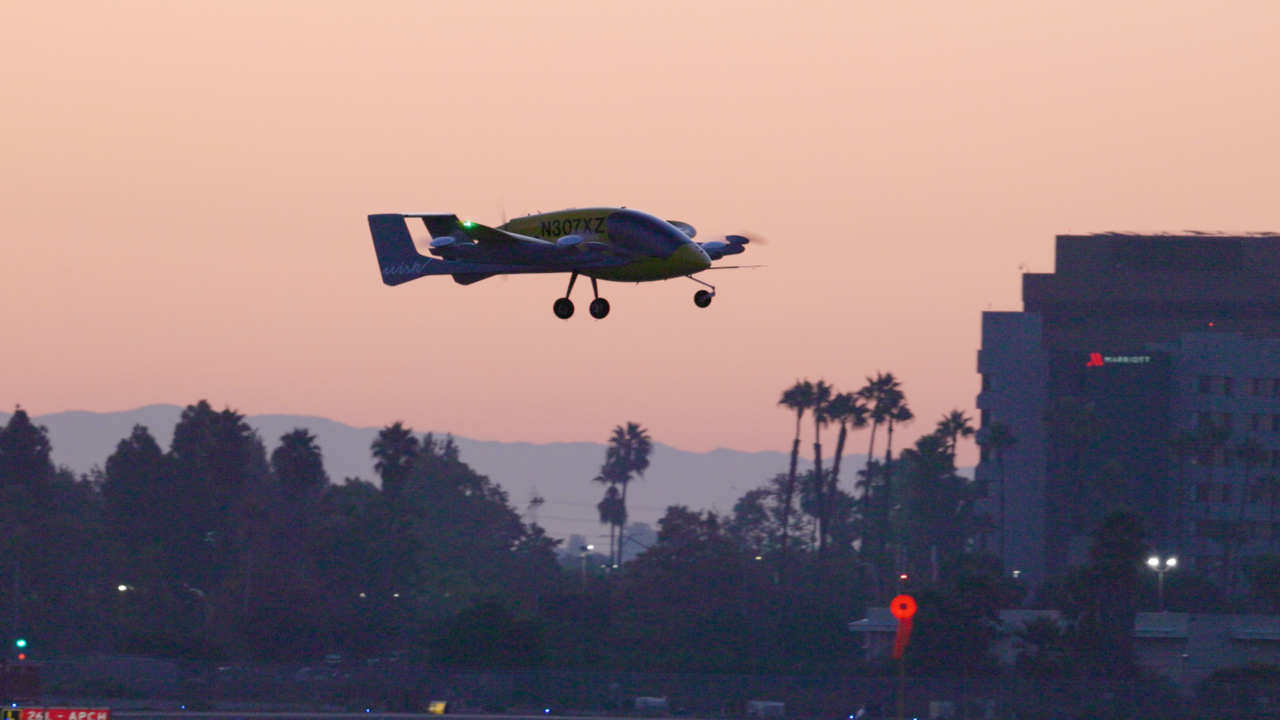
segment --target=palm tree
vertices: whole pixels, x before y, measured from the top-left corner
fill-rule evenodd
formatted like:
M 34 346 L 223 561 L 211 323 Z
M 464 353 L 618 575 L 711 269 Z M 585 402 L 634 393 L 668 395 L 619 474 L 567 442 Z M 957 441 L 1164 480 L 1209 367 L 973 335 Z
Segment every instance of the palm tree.
M 873 491 L 875 468 L 873 462 L 877 429 L 887 420 L 887 406 L 882 402 L 886 394 L 898 390 L 900 384 L 891 373 L 877 373 L 875 379 L 867 377 L 867 384 L 857 391 L 857 395 L 869 410 L 871 426 L 868 454 L 862 475 L 860 504 L 862 509 L 861 514 L 865 523 L 869 523 L 871 516 L 871 496 Z
M 817 502 L 818 524 L 818 541 L 819 553 L 825 548 L 824 536 L 826 515 L 826 502 L 825 481 L 822 468 L 822 453 L 820 435 L 822 428 L 830 423 L 829 407 L 834 388 L 820 379 L 813 387 L 810 405 L 814 422 L 814 452 L 813 489 Z
M 317 496 L 329 481 L 324 470 L 322 450 L 316 442 L 317 438 L 304 428 L 298 428 L 280 437 L 280 444 L 273 452 L 270 459 L 271 466 L 286 497 L 293 501 Z
M 597 506 L 601 524 L 608 524 L 610 529 L 610 549 L 608 567 L 615 567 L 615 539 L 620 528 L 624 527 L 627 520 L 627 514 L 625 506 L 616 484 L 610 484 L 606 491 L 605 496 Z M 594 479 L 599 482 L 608 482 L 600 477 Z
M 798 380 L 795 385 L 783 392 L 779 404 L 796 412 L 796 431 L 791 454 L 789 475 L 784 490 L 781 518 L 781 539 L 782 557 L 785 564 L 786 549 L 789 543 L 789 522 L 796 478 L 802 421 L 804 414 L 813 404 L 814 388 L 812 382 Z
M 858 396 L 870 410 L 872 430 L 870 436 L 867 458 L 868 466 L 874 456 L 875 439 L 877 428 L 886 421 L 885 408 L 881 407 L 881 400 L 886 393 L 899 389 L 900 385 L 892 373 L 877 373 L 875 379 L 867 377 L 867 384 L 856 392 Z
M 404 427 L 402 422 L 398 421 L 392 425 L 383 428 L 371 445 L 372 456 L 376 459 L 375 469 L 381 477 L 383 493 L 393 499 L 399 495 L 411 469 L 417 461 L 420 449 L 419 441 L 411 429 Z
M 957 452 L 959 439 L 973 436 L 975 432 L 971 418 L 966 417 L 962 410 L 956 409 L 945 415 L 939 423 L 936 431 L 939 436 L 947 439 L 949 451 L 954 463 Z
M 1006 538 L 1006 484 L 1004 458 L 1004 452 L 1016 445 L 1017 440 L 1007 425 L 1003 423 L 996 422 L 978 432 L 977 441 L 980 447 L 994 456 L 997 464 L 999 488 L 999 532 L 998 551 L 1001 562 L 1005 562 Z
M 649 465 L 649 456 L 652 450 L 652 441 L 646 430 L 637 423 L 629 422 L 625 426 L 619 425 L 613 430 L 606 452 L 606 458 L 600 473 L 593 481 L 609 485 L 610 489 L 600 504 L 601 522 L 606 522 L 606 516 L 610 517 L 610 565 L 620 564 L 621 554 L 621 529 L 625 524 L 627 515 L 626 506 L 627 488 L 634 475 L 642 478 Z M 618 540 L 615 546 L 615 536 Z
M 882 510 L 883 533 L 882 538 L 887 552 L 891 526 L 891 518 L 893 503 L 893 493 L 892 482 L 893 468 L 892 445 L 894 429 L 896 425 L 909 423 L 915 416 L 906 404 L 905 395 L 896 387 L 891 390 L 886 391 L 877 405 L 878 410 L 883 403 L 885 410 L 884 414 L 886 426 L 886 450 L 884 468 L 883 491 L 884 499 Z
M 848 430 L 865 428 L 868 424 L 868 409 L 859 396 L 853 393 L 839 393 L 832 397 L 826 408 L 826 412 L 831 421 L 839 423 L 840 428 L 828 486 L 826 493 L 829 500 L 834 498 L 838 489 L 839 473 Z M 831 507 L 828 501 L 827 508 Z

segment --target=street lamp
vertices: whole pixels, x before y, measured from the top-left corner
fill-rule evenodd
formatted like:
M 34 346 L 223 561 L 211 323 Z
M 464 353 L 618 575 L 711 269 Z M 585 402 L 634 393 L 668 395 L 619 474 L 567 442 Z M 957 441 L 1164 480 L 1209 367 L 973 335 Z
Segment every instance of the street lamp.
M 1159 611 L 1163 613 L 1164 611 L 1163 589 L 1164 585 L 1164 575 L 1167 571 L 1177 566 L 1177 559 L 1174 555 L 1162 560 L 1157 556 L 1152 556 L 1147 561 L 1147 565 L 1158 574 L 1158 601 Z
M 595 547 L 589 544 L 581 546 L 580 552 L 581 574 L 581 583 L 583 592 L 585 592 L 586 574 L 586 556 Z

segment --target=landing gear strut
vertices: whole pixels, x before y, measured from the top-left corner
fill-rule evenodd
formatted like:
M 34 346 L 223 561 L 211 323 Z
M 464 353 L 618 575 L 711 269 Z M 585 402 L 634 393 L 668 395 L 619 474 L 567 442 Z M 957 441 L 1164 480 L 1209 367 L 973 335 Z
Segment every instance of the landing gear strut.
M 578 274 L 577 272 L 573 272 L 571 276 L 565 297 L 557 299 L 553 305 L 553 311 L 556 316 L 563 320 L 569 319 L 574 313 L 574 306 L 569 297 L 571 293 Z
M 686 276 L 690 279 L 711 289 L 709 290 L 700 290 L 695 293 L 694 298 L 695 305 L 700 308 L 705 308 L 709 306 L 715 294 L 715 288 L 711 285 L 695 278 L 691 276 Z
M 565 297 L 559 298 L 553 303 L 553 310 L 556 316 L 561 319 L 569 319 L 574 313 L 575 307 L 569 298 L 578 275 L 576 271 L 571 276 Z M 610 313 L 610 306 L 607 300 L 599 297 L 596 277 L 591 277 L 592 288 L 595 298 L 589 306 L 589 312 L 593 318 L 602 319 Z
M 596 319 L 603 319 L 609 314 L 610 308 L 609 302 L 605 299 L 598 296 L 598 290 L 596 278 L 591 278 L 593 293 L 595 297 L 589 307 L 589 311 L 592 317 Z

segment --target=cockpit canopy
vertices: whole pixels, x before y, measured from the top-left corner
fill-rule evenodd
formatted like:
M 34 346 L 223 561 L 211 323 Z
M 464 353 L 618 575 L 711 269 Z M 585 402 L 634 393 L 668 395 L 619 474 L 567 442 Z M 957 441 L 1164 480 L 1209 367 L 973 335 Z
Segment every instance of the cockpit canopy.
M 665 221 L 651 215 L 635 210 L 624 209 L 615 211 L 608 216 L 606 225 L 609 238 L 620 247 L 640 254 L 663 259 L 670 257 L 680 246 L 691 242 L 685 234 Z

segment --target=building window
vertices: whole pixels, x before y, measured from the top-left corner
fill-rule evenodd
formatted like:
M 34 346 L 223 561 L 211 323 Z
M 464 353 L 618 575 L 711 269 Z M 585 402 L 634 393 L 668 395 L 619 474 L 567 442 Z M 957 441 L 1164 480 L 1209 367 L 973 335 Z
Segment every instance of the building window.
M 991 423 L 991 411 L 988 409 L 980 409 L 980 428 L 987 428 Z
M 1197 427 L 1209 427 L 1214 425 L 1213 417 L 1213 413 L 1209 412 L 1199 412 L 1197 418 Z M 1275 417 L 1280 418 L 1280 415 Z
M 982 383 L 981 387 L 982 391 L 988 391 L 992 390 L 993 383 L 992 382 L 992 378 L 990 374 L 985 374 L 985 372 L 982 376 Z
M 1259 378 L 1254 378 L 1250 380 L 1250 391 L 1252 396 L 1259 396 L 1264 394 L 1264 388 L 1266 384 L 1266 380 Z
M 1233 427 L 1233 413 L 1224 412 L 1219 414 L 1219 427 L 1231 434 Z
M 1198 389 L 1200 394 L 1213 394 L 1213 378 L 1210 376 L 1200 376 L 1198 380 Z
M 1280 432 L 1280 414 L 1276 415 L 1272 415 L 1271 432 Z
M 1222 394 L 1226 396 L 1233 396 L 1233 378 L 1229 377 L 1221 377 L 1222 385 Z
M 1280 468 L 1280 450 L 1271 450 L 1271 468 Z
M 1280 379 L 1270 379 L 1271 387 L 1271 392 L 1273 396 L 1280 396 Z
M 1263 432 L 1266 425 L 1266 416 L 1262 414 L 1256 413 L 1250 416 L 1250 428 L 1251 432 Z

